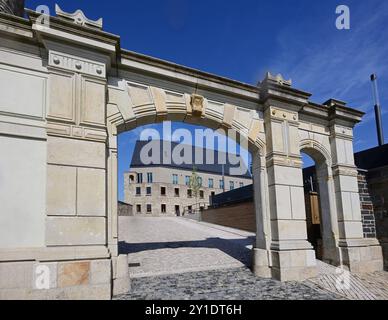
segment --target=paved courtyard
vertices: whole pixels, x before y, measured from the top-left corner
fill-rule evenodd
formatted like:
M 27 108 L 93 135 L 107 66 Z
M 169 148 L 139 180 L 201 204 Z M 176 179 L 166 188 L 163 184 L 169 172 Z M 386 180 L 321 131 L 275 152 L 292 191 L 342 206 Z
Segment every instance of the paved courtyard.
M 282 283 L 274 280 L 255 277 L 248 268 L 251 262 L 251 251 L 255 238 L 253 233 L 180 218 L 157 218 L 129 217 L 120 227 L 120 251 L 128 255 L 128 260 L 132 287 L 130 293 L 115 298 L 128 300 L 197 299 L 233 300 L 238 299 L 252 300 L 279 299 L 307 300 L 354 299 L 365 300 L 388 299 L 388 272 L 358 275 L 350 275 L 350 287 L 346 288 L 338 287 L 338 270 L 334 267 L 318 261 L 319 276 L 301 283 L 295 282 Z
M 121 235 L 120 252 L 128 254 L 131 278 L 178 273 L 242 267 L 250 265 L 252 246 L 255 240 L 255 234 L 243 231 L 194 221 L 183 218 L 156 218 L 130 217 L 125 235 Z

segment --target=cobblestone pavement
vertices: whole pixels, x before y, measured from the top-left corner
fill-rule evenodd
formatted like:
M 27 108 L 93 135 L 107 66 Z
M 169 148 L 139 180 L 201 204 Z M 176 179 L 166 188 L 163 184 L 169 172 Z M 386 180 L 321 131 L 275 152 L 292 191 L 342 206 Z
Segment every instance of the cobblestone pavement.
M 236 269 L 228 269 L 178 274 L 133 279 L 131 284 L 132 288 L 129 294 L 117 296 L 115 300 L 322 300 L 343 299 L 333 293 L 321 290 L 308 283 L 303 283 L 291 282 L 283 283 L 274 280 L 255 277 L 248 268 L 238 268 Z
M 134 217 L 130 219 L 128 235 L 121 235 L 120 252 L 128 255 L 128 260 L 130 267 L 130 278 L 145 277 L 168 274 L 230 268 L 237 268 L 251 265 L 251 249 L 255 239 L 255 235 L 248 232 L 194 221 L 183 218 L 152 218 Z
M 200 223 L 182 218 L 149 218 L 131 217 L 128 231 L 126 235 L 121 234 L 120 251 L 128 256 L 132 289 L 128 294 L 116 297 L 116 299 L 141 300 L 153 299 L 157 300 L 166 299 L 213 299 L 218 300 L 255 299 L 352 299 L 365 300 L 388 299 L 388 272 L 382 272 L 360 275 L 350 274 L 350 288 L 342 288 L 337 286 L 338 278 L 337 268 L 318 261 L 319 276 L 301 283 L 293 282 L 282 283 L 274 280 L 255 277 L 247 267 L 251 265 L 251 251 L 255 238 L 254 233 L 204 223 Z

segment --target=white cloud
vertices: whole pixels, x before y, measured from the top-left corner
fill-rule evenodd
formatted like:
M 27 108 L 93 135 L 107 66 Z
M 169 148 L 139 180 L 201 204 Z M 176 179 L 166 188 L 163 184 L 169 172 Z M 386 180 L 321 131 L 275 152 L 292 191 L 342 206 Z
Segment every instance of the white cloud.
M 303 32 L 305 25 L 301 24 L 289 25 L 278 36 L 280 51 L 274 58 L 273 64 L 274 72 L 282 72 L 285 77 L 294 79 L 294 86 L 313 93 L 312 101 L 323 102 L 332 97 L 348 102 L 348 105 L 369 112 L 372 106 L 371 91 L 369 76 L 373 71 L 383 75 L 388 73 L 388 43 L 387 39 L 388 29 L 388 1 L 383 1 L 370 3 L 365 1 L 350 6 L 351 14 L 351 30 L 347 31 L 336 29 L 334 25 L 335 15 L 333 10 L 333 21 L 327 21 L 329 26 L 317 20 L 317 29 Z

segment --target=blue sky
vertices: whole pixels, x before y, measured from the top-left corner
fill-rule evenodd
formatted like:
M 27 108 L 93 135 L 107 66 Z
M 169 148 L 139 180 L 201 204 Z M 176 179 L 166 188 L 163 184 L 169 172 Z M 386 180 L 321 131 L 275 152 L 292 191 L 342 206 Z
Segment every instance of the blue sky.
M 286 78 L 292 78 L 294 87 L 313 93 L 311 100 L 320 103 L 332 97 L 347 102 L 349 106 L 359 109 L 367 113 L 362 123 L 355 128 L 355 151 L 366 149 L 377 145 L 375 130 L 371 85 L 368 77 L 374 72 L 378 74 L 386 142 L 388 138 L 388 0 L 321 1 L 301 0 L 248 0 L 232 1 L 210 0 L 192 0 L 92 1 L 76 1 L 68 0 L 44 1 L 26 0 L 26 7 L 33 8 L 41 4 L 47 4 L 54 14 L 55 1 L 66 11 L 74 11 L 80 7 L 90 19 L 104 18 L 104 30 L 121 36 L 121 44 L 124 48 L 231 78 L 248 83 L 255 84 L 262 79 L 265 72 L 280 73 Z M 351 20 L 351 29 L 339 31 L 335 27 L 335 9 L 340 3 L 350 6 Z M 120 146 L 131 145 L 130 139 L 136 136 L 127 133 L 120 141 Z M 120 157 L 120 171 L 124 165 L 128 156 Z

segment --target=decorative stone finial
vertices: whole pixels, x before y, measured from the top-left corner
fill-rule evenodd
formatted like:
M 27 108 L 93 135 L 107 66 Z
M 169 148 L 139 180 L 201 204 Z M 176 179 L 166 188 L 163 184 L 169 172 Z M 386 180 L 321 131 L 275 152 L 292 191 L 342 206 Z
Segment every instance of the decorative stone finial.
M 96 21 L 91 20 L 86 17 L 82 10 L 79 9 L 73 13 L 69 13 L 65 12 L 60 8 L 58 4 L 56 4 L 55 7 L 55 11 L 57 16 L 61 17 L 67 20 L 71 20 L 76 24 L 84 26 L 94 27 L 95 28 L 102 29 L 103 25 L 103 19 L 101 18 Z
M 0 12 L 2 12 L 13 15 L 23 17 L 24 13 L 24 5 L 25 1 L 23 0 L 0 0 Z
M 291 79 L 287 80 L 285 80 L 281 74 L 274 76 L 269 72 L 268 73 L 267 71 L 266 76 L 264 81 L 270 81 L 275 82 L 280 85 L 290 86 L 292 85 L 292 81 Z

